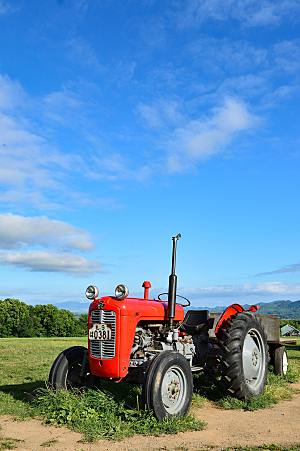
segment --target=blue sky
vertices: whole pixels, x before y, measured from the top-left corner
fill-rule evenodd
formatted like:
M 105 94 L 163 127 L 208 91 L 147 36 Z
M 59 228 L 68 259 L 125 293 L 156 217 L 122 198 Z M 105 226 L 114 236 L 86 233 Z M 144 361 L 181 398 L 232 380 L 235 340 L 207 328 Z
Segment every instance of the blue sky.
M 154 293 L 166 290 L 170 268 L 171 236 L 181 231 L 183 238 L 178 247 L 178 274 L 181 293 L 191 297 L 194 305 L 223 305 L 232 301 L 253 302 L 287 299 L 295 300 L 300 298 L 299 222 L 300 116 L 300 0 L 171 0 L 167 1 L 143 0 L 80 0 L 66 1 L 0 0 L 0 298 L 17 297 L 31 303 L 77 301 L 82 299 L 87 284 L 96 283 L 102 294 L 112 293 L 117 283 L 127 283 L 131 294 L 141 295 L 143 279 L 151 280 Z

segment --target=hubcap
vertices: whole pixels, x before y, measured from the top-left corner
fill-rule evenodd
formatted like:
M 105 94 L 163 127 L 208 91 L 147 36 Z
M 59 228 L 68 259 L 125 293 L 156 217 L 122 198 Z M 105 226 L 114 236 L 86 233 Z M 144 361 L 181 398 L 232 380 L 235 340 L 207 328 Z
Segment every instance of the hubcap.
M 162 381 L 161 389 L 162 399 L 164 406 L 166 410 L 169 414 L 174 415 L 180 413 L 185 401 L 187 383 L 185 375 L 181 368 L 177 366 L 171 366 L 165 374 Z
M 266 359 L 264 342 L 260 333 L 257 329 L 250 329 L 247 334 L 244 341 L 242 355 L 244 375 L 246 384 L 254 388 L 259 387 L 264 378 L 265 368 L 265 363 Z

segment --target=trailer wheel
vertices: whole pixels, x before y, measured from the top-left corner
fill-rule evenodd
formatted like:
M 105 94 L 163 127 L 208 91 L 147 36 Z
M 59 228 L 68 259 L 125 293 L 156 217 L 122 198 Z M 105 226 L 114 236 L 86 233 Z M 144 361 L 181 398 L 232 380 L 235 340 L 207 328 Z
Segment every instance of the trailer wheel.
M 274 351 L 274 373 L 277 375 L 284 376 L 287 374 L 288 366 L 288 359 L 286 350 L 285 346 L 279 346 L 281 347 L 277 347 Z
M 267 340 L 265 332 L 258 317 L 249 312 L 241 312 L 225 322 L 218 332 L 217 336 L 221 350 L 219 357 L 221 365 L 221 383 L 226 393 L 239 399 L 248 399 L 254 396 L 260 395 L 263 391 L 266 383 L 268 367 L 268 351 Z
M 60 353 L 52 365 L 49 375 L 49 383 L 52 388 L 56 390 L 60 389 L 69 390 L 75 388 L 82 388 L 87 386 L 91 387 L 94 383 L 94 378 L 90 375 L 87 360 L 87 348 L 80 346 L 75 346 L 67 349 Z
M 161 420 L 166 417 L 179 416 L 185 415 L 189 409 L 191 403 L 193 391 L 193 380 L 190 365 L 186 358 L 181 353 L 170 351 L 164 351 L 153 359 L 148 369 L 143 387 L 143 398 L 145 407 L 153 411 L 157 419 Z

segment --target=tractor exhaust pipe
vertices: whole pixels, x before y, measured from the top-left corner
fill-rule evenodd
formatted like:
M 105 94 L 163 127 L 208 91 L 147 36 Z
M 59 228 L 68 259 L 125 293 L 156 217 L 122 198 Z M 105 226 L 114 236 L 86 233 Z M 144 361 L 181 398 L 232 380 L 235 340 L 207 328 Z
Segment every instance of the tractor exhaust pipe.
M 169 277 L 168 300 L 168 313 L 169 325 L 170 329 L 173 329 L 173 321 L 175 314 L 176 299 L 177 287 L 177 275 L 175 274 L 176 266 L 176 259 L 177 241 L 181 238 L 181 234 L 178 234 L 174 237 L 172 237 L 173 246 L 172 253 L 172 268 L 171 273 Z

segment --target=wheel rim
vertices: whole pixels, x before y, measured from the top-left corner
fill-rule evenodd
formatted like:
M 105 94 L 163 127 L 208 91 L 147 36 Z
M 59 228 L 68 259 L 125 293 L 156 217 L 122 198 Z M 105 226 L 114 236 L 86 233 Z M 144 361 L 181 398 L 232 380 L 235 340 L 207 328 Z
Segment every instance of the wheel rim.
M 165 408 L 169 415 L 175 415 L 180 413 L 185 401 L 186 394 L 187 388 L 187 382 L 186 377 L 184 373 L 180 367 L 176 366 L 171 366 L 165 374 L 163 378 L 161 387 L 162 399 Z
M 258 330 L 253 328 L 249 330 L 245 338 L 243 346 L 242 358 L 243 362 L 243 368 L 245 380 L 246 384 L 252 388 L 259 388 L 264 379 L 265 375 L 266 356 L 266 352 L 264 342 L 262 336 Z
M 284 351 L 282 359 L 282 367 L 283 375 L 286 375 L 288 370 L 288 360 L 286 351 Z

